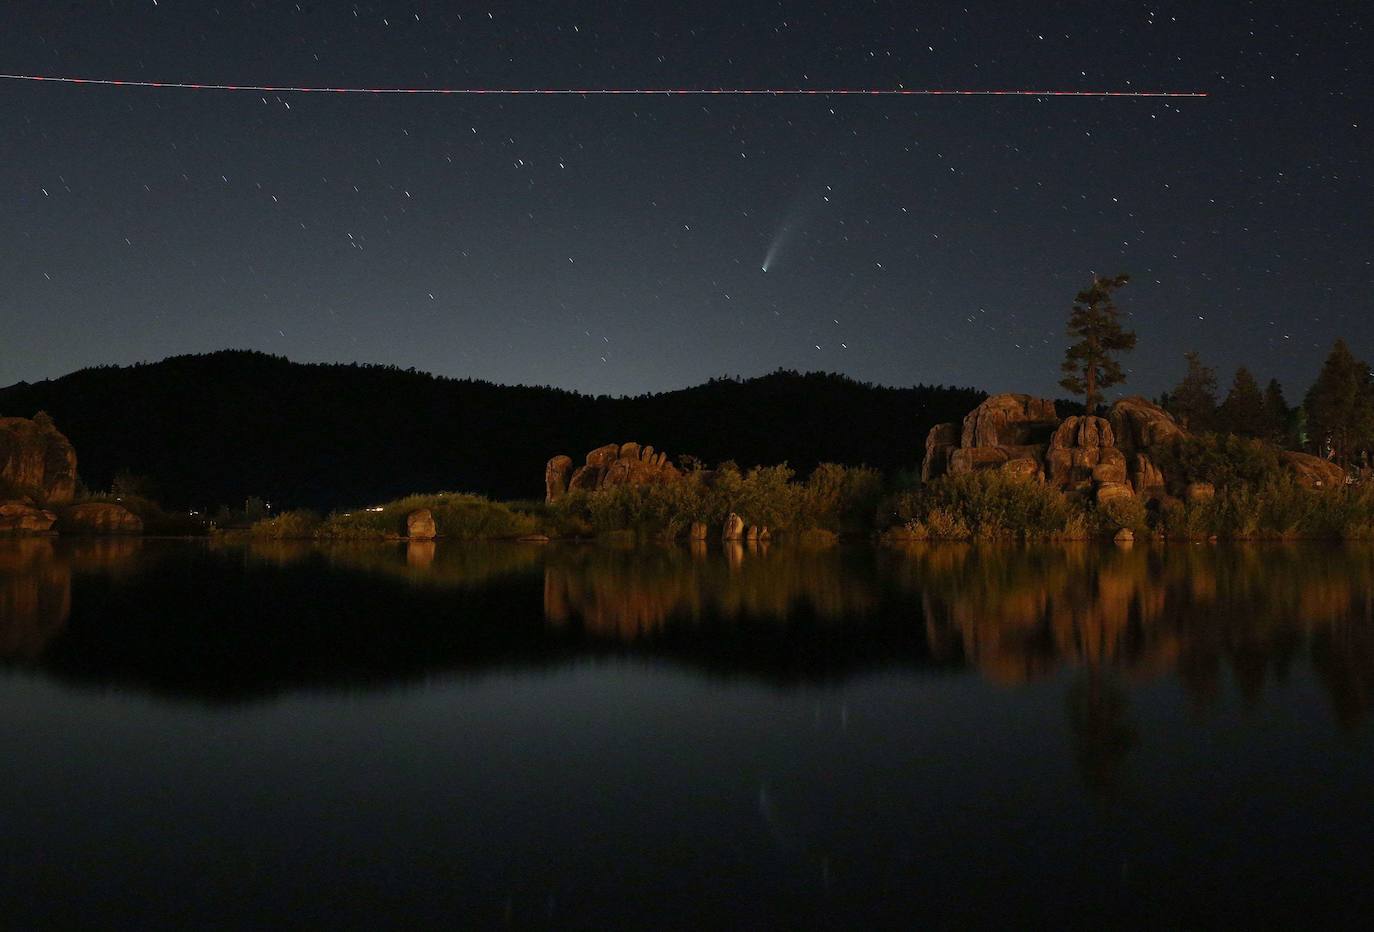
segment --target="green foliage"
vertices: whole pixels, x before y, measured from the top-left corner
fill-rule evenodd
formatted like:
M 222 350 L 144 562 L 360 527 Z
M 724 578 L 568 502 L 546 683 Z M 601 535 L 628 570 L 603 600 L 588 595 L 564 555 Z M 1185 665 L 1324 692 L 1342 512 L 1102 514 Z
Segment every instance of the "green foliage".
M 1341 465 L 1349 465 L 1356 453 L 1374 443 L 1374 383 L 1367 363 L 1356 360 L 1343 340 L 1337 340 L 1324 364 L 1316 382 L 1309 391 L 1304 402 L 1311 430 L 1319 444 L 1328 445 Z
M 1121 274 L 1111 278 L 1095 277 L 1089 288 L 1077 293 L 1068 324 L 1068 335 L 1077 340 L 1068 347 L 1061 369 L 1066 374 L 1059 384 L 1071 393 L 1084 395 L 1086 413 L 1093 413 L 1101 400 L 1101 390 L 1125 381 L 1125 375 L 1115 355 L 1133 350 L 1136 342 L 1136 333 L 1122 329 L 1113 293 L 1130 281 L 1129 275 Z
M 433 514 L 438 536 L 451 539 L 476 540 L 514 538 L 539 532 L 540 524 L 536 515 L 514 509 L 508 504 L 490 501 L 480 496 L 462 493 L 443 492 L 429 495 L 414 495 L 370 508 L 331 514 L 317 530 L 317 537 L 328 539 L 371 539 L 405 535 L 406 519 L 411 512 L 428 508 Z
M 1210 482 L 1219 490 L 1231 489 L 1243 484 L 1257 487 L 1287 474 L 1274 447 L 1261 441 L 1223 434 L 1195 434 L 1184 437 L 1175 444 L 1151 448 L 1149 455 L 1162 472 L 1180 486 L 1193 482 Z
M 310 539 L 315 537 L 322 522 L 320 516 L 314 512 L 306 509 L 299 509 L 285 512 L 273 517 L 258 520 L 251 525 L 250 533 L 255 537 L 279 540 Z
M 826 530 L 835 533 L 858 533 L 871 528 L 878 503 L 882 499 L 884 485 L 881 475 L 875 470 L 864 467 L 847 467 L 839 464 L 823 463 L 814 470 L 800 491 L 798 506 L 798 522 L 802 527 Z
M 1121 529 L 1128 529 L 1136 533 L 1143 534 L 1149 531 L 1146 508 L 1141 500 L 1135 497 L 1111 499 L 1097 506 L 1097 513 L 1102 532 L 1112 534 Z
M 1186 352 L 1185 356 L 1188 365 L 1187 372 L 1183 379 L 1167 396 L 1166 409 L 1186 428 L 1193 431 L 1206 431 L 1214 427 L 1217 405 L 1217 383 L 1214 369 L 1203 365 L 1198 352 Z
M 1072 511 L 1067 498 L 1060 492 L 1032 479 L 1010 476 L 995 470 L 942 477 L 926 488 L 919 501 L 917 520 L 926 527 L 933 538 L 960 539 L 970 536 L 982 539 L 1026 538 L 1044 538 L 1062 536 Z

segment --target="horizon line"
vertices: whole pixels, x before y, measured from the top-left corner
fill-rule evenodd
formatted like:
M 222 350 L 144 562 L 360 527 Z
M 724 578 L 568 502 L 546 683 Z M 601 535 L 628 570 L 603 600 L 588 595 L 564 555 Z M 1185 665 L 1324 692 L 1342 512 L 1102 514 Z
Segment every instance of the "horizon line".
M 350 95 L 504 96 L 771 96 L 908 97 L 925 96 L 1119 98 L 1139 98 L 1198 99 L 1210 97 L 1209 93 L 1200 91 L 1070 90 L 1058 89 L 856 88 L 539 88 L 370 87 L 171 82 L 66 76 L 0 73 L 0 79 L 20 82 L 191 90 L 214 90 L 230 92 L 342 94 Z

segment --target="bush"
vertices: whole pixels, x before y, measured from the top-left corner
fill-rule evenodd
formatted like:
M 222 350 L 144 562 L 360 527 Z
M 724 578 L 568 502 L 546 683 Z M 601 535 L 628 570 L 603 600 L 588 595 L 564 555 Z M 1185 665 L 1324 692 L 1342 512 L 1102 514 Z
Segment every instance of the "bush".
M 255 537 L 280 540 L 289 539 L 310 539 L 314 537 L 321 523 L 321 517 L 313 511 L 303 509 L 284 512 L 274 517 L 258 520 L 250 526 L 250 534 Z
M 1034 539 L 1061 536 L 1065 531 L 1071 511 L 1068 499 L 1057 490 L 1032 479 L 1010 476 L 994 470 L 941 478 L 925 488 L 919 499 L 917 519 L 927 527 L 932 538 L 961 539 L 971 536 L 983 539 L 1026 538 Z
M 452 539 L 475 540 L 513 538 L 535 533 L 541 528 L 536 515 L 514 509 L 509 505 L 490 501 L 479 495 L 444 492 L 428 495 L 415 495 L 367 509 L 332 513 L 317 530 L 317 537 L 332 539 L 366 539 L 405 535 L 407 515 L 418 509 L 429 509 L 433 514 L 438 536 Z

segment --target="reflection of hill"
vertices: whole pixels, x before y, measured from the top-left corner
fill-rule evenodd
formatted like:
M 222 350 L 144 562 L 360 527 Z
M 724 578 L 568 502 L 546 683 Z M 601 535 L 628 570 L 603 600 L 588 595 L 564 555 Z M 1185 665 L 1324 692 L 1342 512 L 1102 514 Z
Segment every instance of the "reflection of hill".
M 39 541 L 0 545 L 0 659 L 34 663 L 73 680 L 132 684 L 161 692 L 215 699 L 245 697 L 304 687 L 389 684 L 438 672 L 538 665 L 588 655 L 633 655 L 669 659 L 713 672 L 757 677 L 776 683 L 823 682 L 882 666 L 972 666 L 995 683 L 1016 684 L 1072 667 L 1079 686 L 1070 706 L 1082 735 L 1118 734 L 1116 685 L 1173 673 L 1199 702 L 1209 702 L 1230 678 L 1251 702 L 1294 665 L 1310 663 L 1343 725 L 1361 722 L 1374 702 L 1374 560 L 1365 548 L 1297 546 L 1117 548 L 1093 546 L 995 547 L 933 545 L 898 551 L 851 548 L 806 551 L 782 547 L 638 548 L 514 544 L 194 545 L 131 540 L 66 542 Z

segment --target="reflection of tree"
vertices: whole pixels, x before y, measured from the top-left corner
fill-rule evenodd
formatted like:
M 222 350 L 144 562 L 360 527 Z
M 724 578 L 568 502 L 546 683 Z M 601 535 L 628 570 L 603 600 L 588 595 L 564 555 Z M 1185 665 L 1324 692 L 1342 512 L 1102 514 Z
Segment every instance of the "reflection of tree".
M 68 563 L 58 559 L 52 542 L 43 538 L 0 542 L 0 660 L 32 660 L 61 632 L 69 616 L 71 605 L 71 570 Z
M 1098 669 L 1089 668 L 1079 674 L 1069 689 L 1066 701 L 1067 712 L 1080 773 L 1089 791 L 1099 797 L 1109 801 L 1117 798 L 1123 789 L 1127 757 L 1136 743 L 1137 731 L 1129 716 L 1129 700 L 1126 692 L 1111 674 Z

